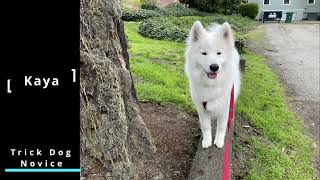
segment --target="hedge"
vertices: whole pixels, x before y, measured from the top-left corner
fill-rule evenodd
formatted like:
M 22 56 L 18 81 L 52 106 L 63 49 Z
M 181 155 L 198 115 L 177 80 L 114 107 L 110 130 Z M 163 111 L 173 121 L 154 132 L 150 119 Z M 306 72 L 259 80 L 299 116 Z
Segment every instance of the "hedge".
M 166 40 L 177 41 L 181 42 L 185 40 L 187 36 L 188 32 L 188 29 L 181 27 L 178 25 L 174 24 L 175 21 L 173 21 L 169 20 L 173 17 L 167 18 L 153 18 L 144 20 L 139 26 L 139 34 L 146 37 L 162 40 Z
M 210 14 L 202 12 L 201 12 L 194 9 L 190 9 L 179 3 L 173 3 L 168 6 L 164 8 L 162 8 L 158 7 L 152 10 L 148 9 L 133 10 L 128 8 L 123 9 L 122 18 L 125 21 L 139 21 L 153 17 L 173 16 L 179 17 L 184 16 L 205 16 Z M 145 4 L 144 8 L 152 8 L 146 5 Z
M 189 5 L 189 7 L 196 8 L 201 11 L 212 13 L 221 13 L 230 15 L 236 11 L 240 2 L 239 0 L 179 0 L 181 3 Z
M 221 24 L 225 22 L 229 22 L 235 33 L 236 38 L 242 40 L 241 35 L 246 33 L 252 29 L 256 26 L 256 22 L 248 18 L 239 15 L 235 15 L 227 16 L 219 14 L 215 14 L 211 16 L 201 17 L 197 16 L 181 17 L 163 17 L 153 18 L 147 19 L 141 22 L 139 26 L 139 34 L 146 37 L 151 38 L 162 40 L 168 40 L 181 42 L 185 41 L 188 35 L 190 29 L 193 23 L 197 20 L 201 21 L 204 26 L 208 26 L 211 23 L 217 23 Z
M 141 20 L 153 17 L 163 16 L 158 11 L 152 10 L 140 9 L 142 10 L 137 11 L 130 9 L 124 9 L 122 13 L 122 19 L 125 21 L 141 21 Z
M 144 3 L 142 4 L 141 5 L 141 9 L 154 10 L 158 9 L 160 8 L 156 6 L 156 5 L 148 3 Z
M 259 8 L 258 4 L 254 3 L 247 3 L 245 4 L 241 4 L 239 7 L 239 12 L 242 16 L 246 16 L 252 19 L 255 19 L 258 13 L 259 9 Z

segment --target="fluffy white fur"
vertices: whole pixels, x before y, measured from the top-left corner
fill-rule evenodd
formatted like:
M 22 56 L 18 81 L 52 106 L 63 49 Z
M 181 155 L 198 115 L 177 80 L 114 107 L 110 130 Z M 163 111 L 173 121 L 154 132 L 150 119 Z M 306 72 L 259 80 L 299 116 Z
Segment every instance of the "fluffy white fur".
M 199 21 L 196 21 L 191 28 L 187 44 L 185 55 L 185 72 L 189 80 L 190 91 L 192 99 L 197 109 L 200 121 L 200 125 L 203 137 L 202 144 L 202 148 L 209 148 L 212 144 L 211 120 L 217 119 L 217 125 L 214 143 L 218 148 L 223 148 L 228 119 L 230 95 L 233 81 L 234 82 L 235 98 L 235 103 L 240 91 L 240 82 L 239 59 L 239 55 L 234 45 L 234 37 L 230 25 L 226 22 L 221 25 L 216 24 L 212 25 L 207 29 L 204 29 L 202 25 Z M 219 65 L 219 68 L 215 78 L 209 78 L 208 73 L 213 73 L 209 66 L 213 64 Z M 202 102 L 208 102 L 205 109 Z

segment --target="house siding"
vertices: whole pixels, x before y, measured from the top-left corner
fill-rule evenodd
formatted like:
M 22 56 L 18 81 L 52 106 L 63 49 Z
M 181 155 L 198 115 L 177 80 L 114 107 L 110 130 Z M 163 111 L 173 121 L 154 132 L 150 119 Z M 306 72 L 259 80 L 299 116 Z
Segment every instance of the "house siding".
M 306 0 L 304 4 L 303 2 L 305 9 L 306 7 L 305 12 L 313 12 L 320 13 L 320 0 L 315 0 L 315 4 L 308 4 L 308 0 Z
M 312 15 L 313 15 L 313 16 L 312 20 L 316 20 L 317 18 L 319 21 L 320 15 L 320 0 L 315 0 L 315 3 L 313 4 L 308 4 L 308 1 L 306 1 L 304 5 L 305 9 L 303 15 L 303 19 L 307 19 L 310 18 L 308 19 L 312 18 L 307 16 Z
M 265 11 L 282 11 L 283 15 L 281 20 L 285 20 L 286 18 L 286 12 L 293 12 L 293 20 L 301 20 L 304 18 L 306 18 L 308 13 L 315 13 L 319 15 L 320 15 L 320 0 L 315 0 L 315 4 L 308 4 L 308 0 L 290 0 L 290 4 L 288 5 L 284 5 L 284 0 L 270 0 L 270 4 L 268 5 L 264 5 L 264 0 L 250 0 L 247 2 L 252 3 L 257 3 L 259 6 L 259 12 L 257 16 L 257 20 L 262 18 L 262 12 Z

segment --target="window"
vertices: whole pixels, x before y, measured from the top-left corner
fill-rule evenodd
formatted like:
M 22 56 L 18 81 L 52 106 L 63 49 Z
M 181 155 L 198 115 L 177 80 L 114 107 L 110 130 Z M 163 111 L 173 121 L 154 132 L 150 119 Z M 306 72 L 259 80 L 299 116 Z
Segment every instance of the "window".
M 269 5 L 270 4 L 270 0 L 264 0 L 264 5 Z
M 290 0 L 284 0 L 284 5 L 289 5 L 290 4 Z
M 315 4 L 315 0 L 308 0 L 308 4 Z

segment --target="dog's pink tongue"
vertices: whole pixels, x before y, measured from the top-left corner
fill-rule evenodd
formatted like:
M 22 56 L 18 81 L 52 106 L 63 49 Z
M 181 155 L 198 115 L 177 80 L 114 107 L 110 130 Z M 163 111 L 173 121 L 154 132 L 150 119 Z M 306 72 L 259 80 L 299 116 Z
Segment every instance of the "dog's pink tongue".
M 217 77 L 217 73 L 207 73 L 208 78 L 211 79 L 215 79 Z

